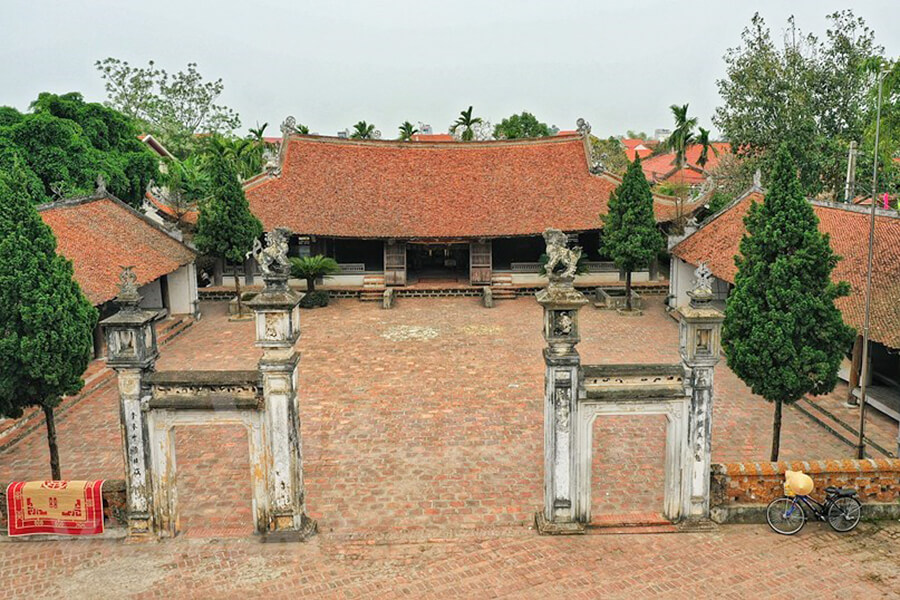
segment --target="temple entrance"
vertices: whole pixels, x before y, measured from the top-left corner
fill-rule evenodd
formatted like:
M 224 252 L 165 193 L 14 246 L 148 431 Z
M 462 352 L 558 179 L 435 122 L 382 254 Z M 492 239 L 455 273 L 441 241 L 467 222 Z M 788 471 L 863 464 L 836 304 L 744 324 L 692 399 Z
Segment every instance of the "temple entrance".
M 469 284 L 469 245 L 465 243 L 409 243 L 407 247 L 408 281 L 409 285 L 422 284 L 428 285 L 437 284 Z

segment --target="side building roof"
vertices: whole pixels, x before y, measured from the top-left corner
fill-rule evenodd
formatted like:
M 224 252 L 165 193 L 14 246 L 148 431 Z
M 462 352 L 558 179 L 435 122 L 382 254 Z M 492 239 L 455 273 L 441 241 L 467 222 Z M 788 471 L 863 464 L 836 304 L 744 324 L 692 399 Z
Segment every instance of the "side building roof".
M 283 144 L 280 170 L 252 178 L 244 184 L 251 209 L 268 231 L 281 225 L 298 233 L 334 237 L 423 239 L 499 237 L 541 234 L 548 226 L 577 232 L 601 228 L 600 214 L 606 214 L 610 195 L 621 180 L 608 174 L 591 174 L 586 140 L 580 135 L 483 142 L 448 143 L 351 140 L 319 136 L 293 135 Z M 679 211 L 675 200 L 664 196 L 655 196 L 655 213 L 660 222 L 672 220 Z
M 43 220 L 52 230 L 57 240 L 57 252 L 72 261 L 76 280 L 92 304 L 99 305 L 117 296 L 121 266 L 133 265 L 139 285 L 144 285 L 172 272 L 196 259 L 195 251 L 172 237 L 149 219 L 119 200 L 109 195 L 96 195 L 89 197 L 69 199 L 39 206 L 38 210 Z
M 829 235 L 832 248 L 841 258 L 831 275 L 835 281 L 847 281 L 851 286 L 851 294 L 835 302 L 846 322 L 862 332 L 864 315 L 870 208 L 841 204 L 811 201 L 819 222 L 819 230 Z M 900 348 L 900 213 L 878 210 L 876 215 L 871 308 L 870 339 L 893 348 Z M 707 263 L 714 276 L 733 284 L 737 268 L 733 259 L 739 252 L 740 241 L 745 232 L 743 220 L 753 202 L 764 202 L 764 193 L 753 191 L 744 195 L 674 247 L 671 253 L 691 264 Z

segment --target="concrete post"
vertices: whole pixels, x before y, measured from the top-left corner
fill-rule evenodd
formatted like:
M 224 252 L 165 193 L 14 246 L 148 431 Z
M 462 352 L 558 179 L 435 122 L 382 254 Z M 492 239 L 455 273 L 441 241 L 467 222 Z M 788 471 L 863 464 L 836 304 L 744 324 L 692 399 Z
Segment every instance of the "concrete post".
M 693 289 L 687 293 L 691 299 L 689 304 L 678 309 L 680 316 L 680 351 L 685 373 L 684 380 L 685 392 L 690 398 L 688 433 L 690 484 L 689 512 L 683 516 L 689 521 L 707 521 L 709 517 L 709 486 L 711 454 L 711 431 L 713 408 L 713 392 L 714 368 L 719 360 L 721 345 L 721 331 L 724 315 L 711 304 L 713 297 L 710 272 L 703 262 L 694 273 L 696 278 Z
M 578 314 L 581 307 L 588 303 L 588 299 L 574 288 L 575 267 L 580 255 L 580 249 L 571 250 L 566 247 L 567 240 L 564 233 L 551 229 L 544 233 L 549 260 L 546 267 L 550 281 L 548 287 L 537 293 L 536 297 L 544 312 L 543 334 L 548 346 L 543 351 L 545 369 L 544 436 L 545 475 L 544 488 L 544 509 L 536 515 L 536 524 L 541 534 L 583 533 L 585 525 L 576 521 L 574 507 L 574 424 L 579 396 L 582 392 L 580 357 L 574 346 L 580 341 Z
M 258 366 L 262 378 L 266 417 L 264 425 L 268 442 L 270 514 L 268 541 L 296 540 L 301 542 L 317 532 L 317 523 L 306 516 L 302 471 L 302 449 L 297 395 L 298 369 L 300 354 L 293 348 L 300 335 L 299 306 L 302 295 L 294 292 L 288 287 L 289 265 L 287 258 L 287 241 L 290 237 L 290 231 L 277 229 L 267 235 L 267 248 L 257 247 L 255 253 L 256 261 L 260 266 L 265 284 L 263 291 L 247 303 L 255 313 L 256 345 L 265 349 Z
M 136 277 L 132 267 L 123 267 L 119 294 L 116 301 L 121 310 L 102 322 L 107 342 L 108 365 L 116 370 L 120 400 L 120 420 L 124 451 L 128 532 L 129 537 L 148 537 L 153 534 L 154 528 L 152 513 L 153 502 L 150 475 L 150 454 L 147 424 L 147 405 L 150 395 L 146 377 L 154 370 L 158 352 L 154 321 L 157 315 L 152 311 L 146 311 L 139 308 L 141 297 L 137 292 Z

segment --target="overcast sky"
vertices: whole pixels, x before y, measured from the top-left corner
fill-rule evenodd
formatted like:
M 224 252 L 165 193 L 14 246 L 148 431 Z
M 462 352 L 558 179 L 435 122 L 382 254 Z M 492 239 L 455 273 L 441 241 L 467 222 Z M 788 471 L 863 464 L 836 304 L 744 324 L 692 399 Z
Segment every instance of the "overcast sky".
M 289 113 L 316 132 L 332 135 L 362 119 L 374 124 L 388 137 L 394 137 L 400 121 L 423 121 L 444 132 L 461 109 L 474 104 L 476 115 L 496 121 L 526 109 L 548 123 L 570 130 L 580 115 L 592 123 L 594 134 L 607 135 L 670 126 L 669 104 L 689 102 L 701 125 L 706 127 L 719 100 L 715 80 L 724 74 L 723 53 L 739 43 L 741 30 L 758 10 L 779 36 L 789 15 L 794 13 L 801 28 L 822 34 L 827 13 L 850 6 L 866 20 L 889 55 L 900 55 L 899 0 L 690 0 L 629 0 L 581 2 L 570 0 L 409 0 L 385 2 L 354 0 L 222 0 L 203 2 L 192 0 L 0 0 L 0 103 L 24 110 L 40 91 L 81 91 L 88 100 L 101 101 L 106 97 L 94 61 L 111 55 L 140 65 L 151 59 L 171 72 L 195 61 L 205 78 L 224 78 L 225 91 L 220 101 L 240 112 L 244 127 L 268 121 L 268 135 L 277 135 L 278 125 Z

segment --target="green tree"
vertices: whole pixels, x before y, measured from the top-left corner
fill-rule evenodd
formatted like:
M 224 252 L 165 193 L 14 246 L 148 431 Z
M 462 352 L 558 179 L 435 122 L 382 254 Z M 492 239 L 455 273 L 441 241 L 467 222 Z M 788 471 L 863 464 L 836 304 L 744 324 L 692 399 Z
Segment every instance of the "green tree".
M 469 106 L 467 110 L 461 111 L 460 115 L 454 123 L 450 126 L 449 130 L 451 134 L 459 133 L 461 141 L 472 141 L 476 136 L 475 127 L 483 122 L 481 118 L 477 117 L 473 117 L 473 107 Z
M 788 29 L 783 45 L 776 44 L 765 21 L 757 13 L 742 34 L 741 45 L 728 51 L 725 57 L 727 77 L 717 82 L 723 104 L 716 109 L 713 121 L 738 154 L 750 162 L 750 171 L 760 168 L 765 173 L 771 172 L 778 145 L 785 141 L 799 170 L 802 189 L 808 196 L 824 192 L 835 197 L 843 187 L 849 142 L 864 140 L 868 100 L 872 95 L 874 77 L 863 67 L 882 52 L 866 23 L 848 10 L 829 15 L 825 41 L 799 30 L 792 17 L 788 22 Z M 858 170 L 858 180 L 865 176 Z
M 354 130 L 349 137 L 355 139 L 374 139 L 375 135 L 375 124 L 369 124 L 365 121 L 359 121 L 353 126 Z
M 753 391 L 775 405 L 771 460 L 778 461 L 783 404 L 795 402 L 807 394 L 824 394 L 834 389 L 840 363 L 854 336 L 854 331 L 844 323 L 833 301 L 850 293 L 846 282 L 832 283 L 831 274 L 839 258 L 830 247 L 829 237 L 819 231 L 817 217 L 804 194 L 786 143 L 778 151 L 764 204 L 753 204 L 745 220 L 746 232 L 740 244 L 740 256 L 734 258 L 738 269 L 733 290 L 727 301 L 722 343 L 728 365 Z
M 157 67 L 151 60 L 146 67 L 135 67 L 124 61 L 111 57 L 96 62 L 95 66 L 104 82 L 109 106 L 143 123 L 147 131 L 156 134 L 169 149 L 179 156 L 186 156 L 193 147 L 197 133 L 214 133 L 227 134 L 240 127 L 240 118 L 235 111 L 216 102 L 224 89 L 223 80 L 206 81 L 198 71 L 196 63 L 188 63 L 185 71 L 170 73 Z
M 0 168 L 8 171 L 17 162 L 35 200 L 41 202 L 63 195 L 92 194 L 97 176 L 103 174 L 111 192 L 135 207 L 140 205 L 150 181 L 159 177 L 159 158 L 139 139 L 135 123 L 124 115 L 96 103 L 86 103 L 78 92 L 59 95 L 43 93 L 31 104 L 31 113 L 23 114 L 9 108 L 5 109 L 0 130 Z
M 399 128 L 399 135 L 398 139 L 404 141 L 410 141 L 414 135 L 419 133 L 418 129 L 409 121 L 404 121 Z
M 710 131 L 702 127 L 698 127 L 698 133 L 695 139 L 696 144 L 701 147 L 701 151 L 697 161 L 697 165 L 702 168 L 705 168 L 706 164 L 708 164 L 710 150 L 715 156 L 719 155 L 718 151 L 712 143 L 710 137 Z
M 290 259 L 291 263 L 291 276 L 306 280 L 307 292 L 315 292 L 315 283 L 316 279 L 334 274 L 339 272 L 340 268 L 337 262 L 332 258 L 327 257 L 323 255 L 313 255 L 315 256 L 294 257 Z
M 209 178 L 209 195 L 201 201 L 194 243 L 201 252 L 237 264 L 242 263 L 253 246 L 253 242 L 262 235 L 262 224 L 251 212 L 234 166 L 228 159 L 224 148 L 218 147 L 211 153 L 207 171 Z M 242 302 L 239 278 L 235 272 L 235 287 L 238 309 L 238 316 L 242 315 Z
M 625 152 L 624 146 L 620 140 L 611 136 L 605 140 L 592 135 L 590 137 L 592 157 L 602 165 L 605 170 L 620 176 L 625 173 L 630 163 Z
M 630 139 L 634 139 L 647 140 L 649 136 L 643 131 L 635 131 L 629 129 L 626 133 L 626 137 Z
M 497 139 L 511 139 L 545 137 L 551 135 L 550 127 L 545 123 L 539 121 L 533 114 L 524 111 L 520 114 L 516 114 L 504 119 L 494 127 L 493 136 Z
M 84 384 L 82 376 L 93 355 L 93 332 L 98 316 L 97 311 L 84 296 L 74 277 L 72 263 L 56 252 L 56 240 L 50 228 L 44 224 L 20 179 L 21 165 L 17 165 L 8 175 L 0 172 L 0 331 L 4 332 L 0 338 L 0 417 L 19 418 L 26 407 L 39 406 L 45 417 L 50 458 L 51 476 L 55 481 L 61 479 L 54 413 L 62 397 L 78 392 Z
M 174 159 L 168 159 L 166 172 L 162 179 L 165 190 L 165 199 L 176 215 L 176 225 L 181 228 L 185 227 L 184 218 L 188 212 L 196 210 L 200 203 L 209 193 L 209 178 L 202 164 L 204 156 L 200 154 L 194 154 L 182 160 Z
M 631 310 L 632 272 L 648 265 L 664 247 L 664 241 L 655 221 L 652 195 L 649 184 L 642 170 L 640 158 L 636 157 L 635 161 L 628 167 L 621 183 L 611 195 L 607 215 L 600 215 L 603 222 L 602 245 L 605 253 L 613 259 L 617 267 L 626 271 L 626 310 Z
M 681 105 L 671 105 L 670 109 L 673 115 L 675 122 L 675 128 L 667 139 L 660 145 L 662 149 L 675 153 L 675 164 L 679 169 L 684 168 L 686 161 L 686 152 L 688 147 L 695 142 L 695 138 L 694 129 L 697 125 L 697 117 L 688 117 L 688 110 L 689 104 Z

